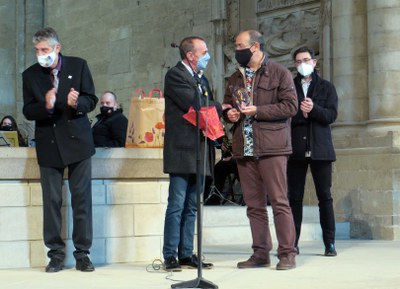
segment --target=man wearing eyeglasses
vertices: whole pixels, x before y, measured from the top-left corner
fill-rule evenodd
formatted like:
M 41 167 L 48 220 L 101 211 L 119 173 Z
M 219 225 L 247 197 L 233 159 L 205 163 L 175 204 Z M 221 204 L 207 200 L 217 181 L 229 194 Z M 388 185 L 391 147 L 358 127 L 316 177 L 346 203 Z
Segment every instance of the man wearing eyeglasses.
M 290 137 L 290 118 L 296 114 L 298 107 L 297 98 L 291 74 L 288 69 L 270 60 L 265 52 L 265 39 L 258 31 L 250 30 L 239 33 L 235 41 L 236 48 L 235 57 L 240 66 L 237 70 L 229 79 L 223 103 L 233 107 L 224 112 L 226 119 L 234 124 L 232 139 L 232 153 L 237 162 L 244 200 L 247 206 L 247 215 L 249 219 L 253 242 L 253 254 L 249 259 L 238 263 L 237 268 L 252 268 L 267 267 L 271 265 L 270 254 L 272 243 L 267 211 L 267 195 L 273 209 L 276 234 L 279 244 L 277 249 L 279 261 L 276 270 L 286 270 L 295 268 L 296 251 L 294 246 L 295 240 L 295 230 L 291 210 L 287 196 L 286 175 L 287 160 L 292 151 Z
M 288 193 L 296 230 L 296 249 L 299 254 L 298 243 L 301 229 L 303 206 L 304 189 L 308 167 L 310 167 L 317 195 L 320 214 L 320 222 L 323 234 L 323 240 L 325 247 L 324 256 L 336 256 L 335 241 L 335 223 L 333 201 L 331 193 L 332 177 L 332 162 L 336 160 L 332 139 L 330 125 L 336 120 L 337 114 L 338 98 L 334 85 L 328 81 L 320 78 L 315 70 L 317 62 L 312 48 L 302 46 L 293 53 L 294 64 L 299 74 L 294 78 L 299 104 L 299 110 L 292 120 L 292 141 L 293 153 L 289 159 L 287 172 L 288 184 Z

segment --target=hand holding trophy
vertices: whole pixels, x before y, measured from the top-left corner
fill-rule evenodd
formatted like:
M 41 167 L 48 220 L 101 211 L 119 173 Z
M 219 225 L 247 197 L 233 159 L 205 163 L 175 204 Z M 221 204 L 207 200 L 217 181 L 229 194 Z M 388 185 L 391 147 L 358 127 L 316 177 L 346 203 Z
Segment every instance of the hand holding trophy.
M 238 110 L 242 111 L 244 108 L 250 104 L 250 98 L 247 92 L 246 88 L 242 87 L 236 87 L 230 86 L 230 90 L 231 88 L 233 98 Z

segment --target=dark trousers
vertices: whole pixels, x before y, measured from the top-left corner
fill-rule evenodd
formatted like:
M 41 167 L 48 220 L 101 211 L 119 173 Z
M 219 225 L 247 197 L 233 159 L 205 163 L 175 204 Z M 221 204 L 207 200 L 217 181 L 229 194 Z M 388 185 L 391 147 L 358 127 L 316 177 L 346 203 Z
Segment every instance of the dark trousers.
M 329 243 L 334 243 L 335 237 L 335 222 L 333 205 L 333 201 L 331 193 L 332 177 L 332 161 L 318 161 L 307 158 L 305 161 L 289 161 L 288 164 L 287 174 L 288 178 L 288 190 L 290 205 L 292 209 L 296 230 L 296 246 L 300 237 L 302 219 L 303 217 L 303 203 L 304 193 L 307 171 L 309 166 L 311 171 L 318 200 L 320 222 L 323 235 L 323 240 L 326 247 Z
M 67 166 L 68 168 L 68 181 L 71 194 L 71 201 L 73 225 L 72 239 L 75 247 L 74 258 L 79 259 L 87 255 L 92 244 L 93 231 L 92 226 L 92 202 L 91 179 L 91 158 Z M 50 249 L 48 253 L 48 258 L 57 258 L 63 260 L 65 256 L 64 248 L 65 244 L 61 237 L 62 217 L 61 213 L 62 199 L 62 189 L 64 170 L 66 168 L 53 168 L 40 166 L 43 206 L 43 216 L 44 220 L 43 229 L 44 243 Z
M 235 177 L 239 178 L 238 168 L 237 167 L 236 160 L 232 159 L 226 160 L 220 160 L 214 167 L 214 182 L 215 186 L 218 190 L 218 191 L 222 193 L 226 179 L 230 174 L 234 174 L 236 176 Z
M 253 241 L 253 255 L 261 259 L 267 259 L 272 248 L 272 242 L 267 211 L 267 196 L 270 201 L 273 211 L 275 229 L 278 242 L 278 256 L 282 254 L 295 254 L 295 230 L 291 210 L 287 196 L 286 175 L 286 170 L 287 156 L 273 156 L 258 159 L 252 158 L 237 160 L 238 167 L 241 183 L 244 200 L 247 206 L 247 215 L 249 219 Z

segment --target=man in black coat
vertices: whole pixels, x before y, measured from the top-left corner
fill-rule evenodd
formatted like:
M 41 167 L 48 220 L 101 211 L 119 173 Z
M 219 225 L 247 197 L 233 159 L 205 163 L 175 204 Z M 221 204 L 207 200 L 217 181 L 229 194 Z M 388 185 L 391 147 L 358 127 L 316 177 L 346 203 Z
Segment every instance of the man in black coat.
M 292 120 L 292 139 L 293 153 L 289 159 L 287 170 L 288 184 L 288 192 L 296 229 L 296 247 L 299 254 L 298 243 L 300 234 L 302 219 L 304 190 L 308 166 L 310 168 L 317 194 L 320 217 L 320 222 L 323 234 L 323 240 L 325 247 L 325 256 L 336 256 L 335 241 L 335 222 L 332 196 L 331 192 L 332 180 L 332 162 L 336 160 L 336 156 L 333 145 L 330 125 L 337 119 L 338 98 L 334 85 L 328 81 L 319 77 L 314 69 L 317 63 L 313 49 L 306 47 L 301 47 L 294 52 L 293 57 L 298 73 L 294 80 L 299 102 L 299 111 Z
M 92 128 L 92 130 L 95 147 L 124 147 L 125 145 L 128 120 L 122 113 L 122 109 L 119 107 L 115 93 L 110 91 L 106 91 L 100 98 L 100 113 L 96 117 L 97 121 Z
M 183 39 L 179 47 L 182 61 L 166 73 L 164 93 L 165 97 L 165 137 L 163 154 L 164 158 L 164 172 L 169 174 L 170 180 L 168 204 L 165 217 L 163 255 L 165 260 L 164 266 L 167 271 L 180 271 L 182 267 L 197 268 L 200 256 L 193 255 L 193 247 L 194 227 L 196 216 L 196 142 L 197 131 L 195 127 L 182 117 L 196 102 L 203 106 L 215 106 L 221 114 L 221 105 L 214 101 L 207 80 L 202 74 L 207 65 L 209 58 L 208 50 L 205 41 L 199 37 L 189 37 Z M 214 165 L 212 143 L 202 136 L 200 146 L 200 154 L 202 161 L 206 161 L 206 170 L 205 175 L 210 175 L 212 165 Z M 204 268 L 210 268 L 212 264 L 203 263 Z M 200 77 L 200 84 L 195 80 Z
M 80 58 L 63 56 L 60 52 L 61 46 L 56 33 L 53 28 L 43 28 L 34 34 L 33 41 L 38 62 L 27 69 L 23 73 L 23 97 L 24 101 L 23 112 L 27 119 L 35 121 L 36 152 L 40 170 L 43 202 L 44 226 L 43 230 L 45 245 L 50 249 L 48 253 L 50 261 L 46 268 L 46 272 L 57 272 L 62 269 L 65 256 L 65 244 L 61 237 L 61 226 L 62 187 L 64 171 L 68 167 L 68 178 L 73 214 L 73 226 L 72 239 L 75 247 L 74 256 L 76 260 L 76 269 L 82 271 L 93 271 L 94 267 L 88 256 L 92 241 L 92 203 L 91 180 L 91 156 L 95 153 L 90 124 L 86 114 L 94 109 L 98 100 L 95 94 L 95 90 L 91 74 L 86 61 Z

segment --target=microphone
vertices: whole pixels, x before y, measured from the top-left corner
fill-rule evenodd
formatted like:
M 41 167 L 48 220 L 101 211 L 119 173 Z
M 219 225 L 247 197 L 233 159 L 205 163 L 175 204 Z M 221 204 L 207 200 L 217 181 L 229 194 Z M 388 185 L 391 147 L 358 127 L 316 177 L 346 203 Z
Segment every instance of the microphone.
M 179 44 L 178 46 L 176 43 L 172 43 L 170 44 L 172 48 L 179 48 Z

